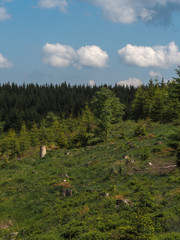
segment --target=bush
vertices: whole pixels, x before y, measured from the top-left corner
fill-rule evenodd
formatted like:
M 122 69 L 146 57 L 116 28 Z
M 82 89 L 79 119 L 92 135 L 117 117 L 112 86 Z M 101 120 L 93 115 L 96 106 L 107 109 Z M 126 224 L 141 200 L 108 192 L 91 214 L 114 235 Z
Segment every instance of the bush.
M 141 148 L 139 151 L 139 155 L 140 159 L 144 161 L 148 159 L 150 156 L 149 150 L 145 148 Z
M 177 130 L 170 134 L 169 137 L 169 144 L 168 145 L 173 148 L 175 149 L 179 149 L 177 148 L 180 147 L 180 129 L 177 129 Z
M 135 137 L 144 136 L 146 135 L 146 126 L 144 125 L 139 124 L 135 129 L 134 131 L 134 135 Z

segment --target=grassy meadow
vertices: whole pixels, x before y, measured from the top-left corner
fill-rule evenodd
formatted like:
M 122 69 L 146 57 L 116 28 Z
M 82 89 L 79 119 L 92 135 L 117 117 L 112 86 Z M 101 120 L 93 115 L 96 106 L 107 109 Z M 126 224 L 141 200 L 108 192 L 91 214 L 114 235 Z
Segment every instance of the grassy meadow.
M 65 239 L 90 240 L 143 240 L 147 239 L 158 240 L 171 240 L 180 239 L 180 176 L 177 161 L 176 139 L 171 136 L 178 133 L 179 123 L 164 124 L 156 123 L 147 120 L 137 122 L 131 121 L 121 122 L 114 124 L 106 141 L 95 145 L 69 149 L 47 146 L 47 155 L 40 160 L 38 147 L 31 148 L 18 158 L 0 161 L 0 240 L 7 240 L 14 239 L 21 240 L 61 240 Z

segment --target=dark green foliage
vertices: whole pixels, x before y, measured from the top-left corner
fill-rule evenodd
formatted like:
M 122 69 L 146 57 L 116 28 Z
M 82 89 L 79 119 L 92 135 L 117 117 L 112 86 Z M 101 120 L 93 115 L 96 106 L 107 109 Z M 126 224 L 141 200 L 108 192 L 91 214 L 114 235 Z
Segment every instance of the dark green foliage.
M 97 92 L 95 97 L 93 98 L 92 105 L 94 114 L 97 120 L 97 125 L 99 128 L 99 134 L 102 134 L 102 138 L 108 139 L 109 132 L 111 128 L 111 125 L 120 121 L 122 118 L 124 114 L 124 105 L 120 103 L 118 97 L 114 96 L 116 95 L 109 89 L 104 87 Z
M 150 80 L 148 85 L 146 86 L 141 86 L 137 91 L 134 99 L 132 105 L 132 116 L 134 120 L 151 118 L 153 121 L 170 122 L 176 119 L 179 119 L 180 115 L 180 77 L 180 72 L 177 68 L 176 72 L 178 75 L 178 77 L 173 79 L 174 80 L 170 81 L 166 84 L 162 81 L 161 83 L 156 82 L 158 81 L 152 82 L 154 81 Z
M 170 146 L 175 149 L 178 149 L 176 148 L 180 147 L 180 129 L 178 128 L 176 128 L 169 136 L 169 146 Z
M 138 153 L 141 160 L 147 160 L 149 158 L 150 154 L 149 150 L 145 148 L 143 148 L 139 150 L 139 153 Z
M 145 124 L 141 124 L 140 122 L 139 126 L 138 124 L 134 131 L 134 135 L 135 137 L 144 136 L 146 135 L 146 125 Z
M 60 117 L 67 118 L 72 114 L 76 117 L 80 114 L 82 110 L 88 102 L 91 108 L 91 102 L 96 92 L 100 90 L 102 86 L 97 87 L 97 86 L 92 87 L 88 86 L 75 86 L 67 85 L 65 82 L 60 85 L 37 85 L 31 84 L 19 86 L 13 83 L 11 84 L 6 84 L 0 85 L 0 122 L 2 122 L 5 130 L 6 131 L 12 128 L 19 131 L 24 121 L 28 129 L 31 128 L 34 122 L 38 125 L 47 115 L 47 123 L 53 121 L 53 114 L 54 114 Z M 126 88 L 117 85 L 113 88 L 109 86 L 108 89 L 111 89 L 126 107 L 126 117 L 130 116 L 129 115 L 129 108 L 132 101 L 134 97 L 136 90 L 134 87 Z

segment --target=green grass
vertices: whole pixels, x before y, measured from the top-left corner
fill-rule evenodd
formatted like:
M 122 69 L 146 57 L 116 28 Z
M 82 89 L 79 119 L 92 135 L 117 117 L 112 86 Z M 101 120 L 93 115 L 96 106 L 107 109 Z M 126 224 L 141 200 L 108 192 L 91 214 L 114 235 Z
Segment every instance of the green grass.
M 61 149 L 48 152 L 45 158 L 39 159 L 38 152 L 20 159 L 13 159 L 9 162 L 0 162 L 0 240 L 17 239 L 39 240 L 44 239 L 93 239 L 128 239 L 137 240 L 149 239 L 170 240 L 179 239 L 180 223 L 180 176 L 178 168 L 168 170 L 167 166 L 175 164 L 177 155 L 168 146 L 168 134 L 176 128 L 170 124 L 162 125 L 158 123 L 148 123 L 145 136 L 134 137 L 134 133 L 137 123 L 128 121 L 115 126 L 112 131 L 108 142 L 93 146 L 68 150 L 71 154 L 65 155 L 66 149 Z M 73 195 L 69 197 L 61 197 L 64 179 L 69 184 L 68 188 L 73 188 Z M 117 205 L 117 198 L 122 199 L 128 199 L 132 204 L 128 205 L 124 203 Z M 110 194 L 107 198 L 104 193 Z

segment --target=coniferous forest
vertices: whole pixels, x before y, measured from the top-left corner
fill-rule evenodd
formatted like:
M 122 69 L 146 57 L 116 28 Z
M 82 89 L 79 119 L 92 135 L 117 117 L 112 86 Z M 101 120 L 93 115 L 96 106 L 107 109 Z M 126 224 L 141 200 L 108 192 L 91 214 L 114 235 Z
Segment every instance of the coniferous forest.
M 150 80 L 146 86 L 142 85 L 138 88 L 117 86 L 71 86 L 64 83 L 60 85 L 37 85 L 31 84 L 19 86 L 15 84 L 4 84 L 0 86 L 0 228 L 0 239 L 5 240 L 15 239 L 42 240 L 70 239 L 79 240 L 180 240 L 180 124 L 180 66 L 176 71 L 177 76 L 168 82 Z M 46 146 L 47 152 L 44 158 L 39 157 L 39 146 Z
M 18 130 L 21 128 L 23 121 L 26 123 L 29 128 L 32 127 L 33 123 L 35 122 L 39 124 L 42 120 L 42 119 L 46 117 L 49 112 L 51 112 L 60 117 L 64 117 L 66 118 L 72 115 L 76 117 L 81 113 L 81 111 L 85 106 L 87 104 L 91 105 L 92 98 L 95 94 L 102 86 L 98 87 L 96 86 L 92 87 L 83 85 L 75 86 L 68 85 L 64 83 L 60 85 L 37 85 L 31 84 L 20 86 L 16 84 L 10 84 L 6 84 L 0 85 L 0 121 L 5 123 L 4 129 L 7 130 L 11 128 Z M 107 87 L 113 91 L 120 100 L 120 102 L 126 105 L 127 117 L 129 114 L 129 108 L 131 104 L 135 94 L 136 90 L 133 86 L 129 88 L 122 86 L 117 86 L 113 87 L 104 85 L 103 87 Z

